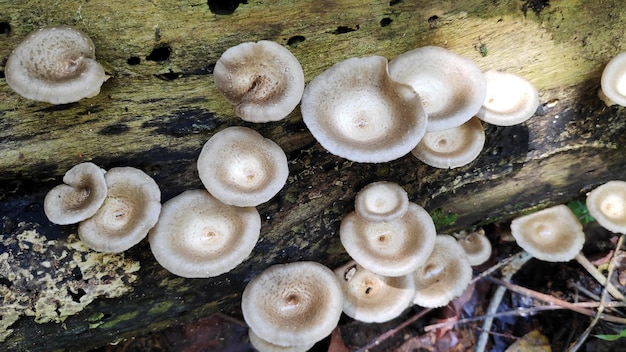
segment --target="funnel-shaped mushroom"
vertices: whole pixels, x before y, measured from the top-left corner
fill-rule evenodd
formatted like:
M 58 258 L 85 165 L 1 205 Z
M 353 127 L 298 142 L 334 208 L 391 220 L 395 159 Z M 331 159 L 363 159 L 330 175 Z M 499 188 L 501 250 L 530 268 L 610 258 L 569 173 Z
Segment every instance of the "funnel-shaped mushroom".
M 591 216 L 598 221 L 599 224 L 610 231 L 617 233 L 626 234 L 626 182 L 622 181 L 614 180 L 599 186 L 587 194 L 586 203 L 587 208 Z
M 246 121 L 255 122 L 261 122 L 276 121 L 282 119 L 292 112 L 300 101 L 304 88 L 304 74 L 301 66 L 297 59 L 289 50 L 274 42 L 265 40 L 254 43 L 249 41 L 230 48 L 224 52 L 215 65 L 213 74 L 216 86 L 228 102 L 234 105 L 235 114 Z
M 408 209 L 409 205 L 409 201 L 407 193 L 401 186 L 394 182 L 380 181 L 378 182 L 370 183 L 358 192 L 355 198 L 355 210 L 358 215 L 365 220 L 370 221 L 390 221 L 398 218 L 404 215 Z
M 563 262 L 571 260 L 575 258 L 582 248 L 585 240 L 585 236 L 582 229 L 582 225 L 573 212 L 566 205 L 558 205 L 516 218 L 510 224 L 512 236 L 516 239 L 517 244 L 537 259 L 552 262 Z
M 77 101 L 83 98 L 92 97 L 99 93 L 101 85 L 108 77 L 101 66 L 95 60 L 95 50 L 94 45 L 90 38 L 80 31 L 66 26 L 59 27 L 45 27 L 31 33 L 15 48 L 7 61 L 5 68 L 6 81 L 15 92 L 28 99 L 56 104 L 63 104 Z
M 481 265 L 489 259 L 492 253 L 492 246 L 483 229 L 479 229 L 468 234 L 466 232 L 462 232 L 461 237 L 458 241 L 466 253 L 469 263 L 473 266 Z
M 311 343 L 304 345 L 282 346 L 274 344 L 265 340 L 261 338 L 251 329 L 249 329 L 248 334 L 250 343 L 254 348 L 260 352 L 302 352 L 310 350 L 316 343 Z
M 344 296 L 343 310 L 345 314 L 357 320 L 365 322 L 385 322 L 398 316 L 412 304 L 415 293 L 414 281 L 411 273 L 397 277 L 385 277 L 372 272 L 359 265 L 353 260 L 334 270 L 342 285 Z
M 157 222 L 161 208 L 160 199 L 161 195 L 159 187 L 151 177 L 136 168 L 128 167 L 117 167 L 109 170 L 104 176 L 107 184 L 107 195 L 102 205 L 92 217 L 80 223 L 78 229 L 78 234 L 81 240 L 89 247 L 97 251 L 114 253 L 121 252 L 130 248 L 142 240 Z
M 410 152 L 423 136 L 426 128 L 427 118 L 417 93 L 410 87 L 392 80 L 388 73 L 386 59 L 379 56 L 362 58 L 352 58 L 336 64 L 313 79 L 306 88 L 302 100 L 301 109 L 303 120 L 317 141 L 329 152 L 353 161 L 362 162 L 387 162 L 398 158 Z
M 435 243 L 436 231 L 432 218 L 423 208 L 414 203 L 410 203 L 407 212 L 401 217 L 392 221 L 380 222 L 369 222 L 361 218 L 354 212 L 347 214 L 342 220 L 340 227 L 340 239 L 348 254 L 357 262 L 365 268 L 375 273 L 385 276 L 401 276 L 410 273 L 426 261 Z
M 423 307 L 427 307 L 431 308 L 444 306 L 456 297 L 460 296 L 468 286 L 472 278 L 472 268 L 466 257 L 463 249 L 452 236 L 446 235 L 438 235 L 432 252 L 424 264 L 419 267 L 414 273 L 416 293 L 415 294 L 414 303 Z
M 446 49 L 434 46 L 425 46 L 401 54 L 389 62 L 389 73 L 393 79 L 410 85 L 419 93 L 425 110 L 428 116 L 428 124 L 426 128 L 428 132 L 439 131 L 455 127 L 460 125 L 467 121 L 478 112 L 485 99 L 486 91 L 486 83 L 482 72 L 478 66 L 471 60 Z
M 188 190 L 164 203 L 158 223 L 150 232 L 149 237 L 150 247 L 155 258 L 166 269 L 176 275 L 191 278 L 213 277 L 229 271 L 241 263 L 249 256 L 257 242 L 260 233 L 261 223 L 258 211 L 253 207 L 236 207 L 222 203 L 204 190 Z
M 477 112 L 476 116 L 484 121 L 494 125 L 505 126 L 509 126 L 521 123 L 533 116 L 539 105 L 539 95 L 537 90 L 529 81 L 515 74 L 496 71 L 488 71 L 484 73 L 486 81 L 486 97 L 481 109 Z
M 73 167 L 65 173 L 63 180 L 64 184 L 56 186 L 48 192 L 44 200 L 44 210 L 46 215 L 51 222 L 62 225 L 77 223 L 93 216 L 103 203 L 106 196 L 107 190 L 106 182 L 104 177 L 105 171 L 92 163 L 86 162 L 77 165 Z
M 275 142 L 265 138 L 255 131 L 245 127 L 229 127 L 212 136 L 204 145 L 197 161 L 197 166 L 200 179 L 208 191 L 215 197 L 224 203 L 242 207 L 255 206 L 268 201 L 281 190 L 285 183 L 289 174 L 287 159 L 283 150 Z
M 626 51 L 616 56 L 608 62 L 603 71 L 601 78 L 601 88 L 599 94 L 602 99 L 608 106 L 616 104 L 622 106 L 626 106 Z
M 477 158 L 482 150 L 485 140 L 485 134 L 481 123 L 478 118 L 474 117 L 459 126 L 435 132 L 427 132 L 418 145 L 412 150 L 412 154 L 420 160 L 428 165 L 439 168 L 457 168 L 468 164 Z
M 249 282 L 243 292 L 241 305 L 243 316 L 247 324 L 260 338 L 276 345 L 284 346 L 305 345 L 319 341 L 329 335 L 338 323 L 342 311 L 343 293 L 339 282 L 334 273 L 326 267 L 318 263 L 305 261 L 271 266 Z

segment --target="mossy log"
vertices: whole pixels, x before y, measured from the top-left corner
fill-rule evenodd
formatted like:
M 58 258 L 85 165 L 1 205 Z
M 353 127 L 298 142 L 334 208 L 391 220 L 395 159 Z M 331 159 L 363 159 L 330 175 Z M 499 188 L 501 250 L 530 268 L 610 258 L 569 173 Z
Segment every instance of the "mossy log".
M 292 1 L 222 1 L 105 1 L 0 1 L 0 62 L 5 62 L 12 49 L 28 32 L 45 25 L 72 25 L 86 32 L 95 42 L 97 56 L 110 76 L 99 96 L 59 107 L 18 98 L 0 77 L 0 206 L 2 225 L 0 292 L 4 295 L 0 333 L 2 350 L 85 350 L 221 310 L 239 317 L 238 299 L 246 281 L 271 264 L 311 259 L 332 267 L 348 259 L 336 235 L 341 217 L 353 207 L 354 193 L 369 182 L 384 180 L 399 182 L 408 192 L 411 200 L 423 206 L 435 217 L 439 232 L 448 232 L 509 218 L 524 212 L 581 197 L 589 188 L 612 179 L 623 179 L 626 172 L 626 109 L 605 106 L 597 97 L 600 73 L 610 58 L 624 49 L 623 37 L 625 2 L 616 0 L 599 2 L 497 0 L 429 1 Z M 223 51 L 243 41 L 273 40 L 289 48 L 300 61 L 308 81 L 333 64 L 350 57 L 380 55 L 390 58 L 421 45 L 440 45 L 472 59 L 484 70 L 494 69 L 521 74 L 539 89 L 542 103 L 534 117 L 522 125 L 507 127 L 486 126 L 487 142 L 477 161 L 454 170 L 432 169 L 409 155 L 392 162 L 380 164 L 357 164 L 332 155 L 323 150 L 307 130 L 297 109 L 283 121 L 257 125 L 241 122 L 213 85 L 212 68 Z M 75 239 L 76 226 L 52 226 L 43 215 L 42 200 L 47 190 L 59 183 L 66 170 L 79 162 L 93 161 L 103 168 L 133 165 L 155 177 L 165 201 L 187 189 L 202 188 L 194 165 L 201 146 L 212 134 L 231 125 L 245 125 L 276 141 L 287 152 L 291 173 L 285 188 L 271 201 L 258 207 L 263 219 L 261 239 L 250 258 L 231 272 L 212 279 L 183 279 L 170 274 L 155 262 L 145 241 L 123 255 L 102 255 L 86 249 Z

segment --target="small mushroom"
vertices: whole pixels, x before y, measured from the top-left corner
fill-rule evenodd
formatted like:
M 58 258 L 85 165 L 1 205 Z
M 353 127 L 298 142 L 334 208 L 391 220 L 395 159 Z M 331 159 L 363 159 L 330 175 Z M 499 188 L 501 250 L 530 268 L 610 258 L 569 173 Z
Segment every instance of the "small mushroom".
M 403 156 L 414 148 L 425 133 L 427 118 L 417 93 L 409 86 L 396 82 L 389 76 L 386 59 L 378 55 L 364 58 L 351 58 L 336 64 L 313 79 L 306 87 L 302 98 L 301 109 L 303 120 L 317 141 L 329 152 L 353 161 L 378 163 L 394 160 Z
M 161 210 L 160 198 L 161 194 L 159 187 L 152 178 L 140 170 L 130 167 L 118 167 L 110 169 L 104 176 L 107 186 L 107 194 L 103 204 L 93 216 L 79 224 L 78 231 L 79 238 L 89 247 L 99 252 L 116 253 L 124 251 L 141 241 L 152 227 L 156 224 Z
M 478 66 L 471 60 L 446 49 L 435 46 L 424 46 L 401 54 L 389 62 L 389 73 L 394 80 L 408 84 L 415 89 L 420 96 L 425 110 L 428 116 L 427 132 L 439 131 L 459 126 L 474 116 L 480 109 L 485 99 L 486 91 L 486 83 L 482 72 Z
M 600 98 L 604 101 L 607 106 L 615 105 L 626 106 L 626 51 L 616 56 L 608 62 L 603 71 L 601 78 L 601 88 L 599 92 L 598 91 Z
M 460 235 L 462 236 L 458 241 L 466 253 L 469 263 L 473 266 L 477 266 L 483 264 L 489 259 L 492 253 L 492 246 L 483 229 L 479 229 L 468 234 L 466 232 L 462 231 Z
M 242 43 L 225 51 L 215 64 L 213 73 L 216 86 L 228 102 L 234 105 L 235 114 L 247 122 L 263 122 L 276 121 L 284 118 L 292 112 L 300 101 L 304 90 L 304 75 L 302 67 L 296 58 L 289 50 L 274 42 L 264 40 L 255 43 L 251 42 Z
M 587 194 L 586 205 L 590 215 L 597 220 L 600 225 L 610 231 L 617 233 L 626 234 L 626 182 L 619 180 L 615 180 L 604 183 Z
M 56 186 L 48 192 L 44 200 L 44 211 L 49 220 L 53 223 L 63 225 L 77 223 L 93 216 L 103 203 L 107 193 L 107 188 L 104 175 L 106 171 L 92 163 L 86 162 L 77 165 L 68 170 L 63 177 L 64 184 Z
M 481 123 L 478 118 L 474 117 L 461 125 L 440 131 L 431 132 L 427 132 L 417 146 L 412 150 L 412 154 L 421 161 L 428 165 L 439 168 L 457 168 L 468 164 L 477 158 L 482 150 L 485 142 L 485 134 Z
M 342 220 L 340 227 L 340 239 L 345 249 L 352 258 L 366 269 L 383 276 L 400 276 L 408 274 L 425 262 L 431 252 L 435 242 L 436 230 L 432 218 L 423 208 L 414 203 L 410 203 L 407 212 L 401 217 L 394 220 L 382 222 L 371 222 L 364 220 L 354 212 L 347 214 Z
M 539 105 L 539 95 L 537 89 L 528 81 L 522 77 L 515 74 L 490 70 L 484 73 L 486 81 L 486 97 L 482 106 L 476 115 L 479 119 L 494 125 L 505 126 L 509 126 L 521 123 L 533 116 Z
M 370 183 L 358 192 L 355 198 L 355 210 L 358 215 L 365 220 L 370 221 L 390 221 L 403 216 L 409 208 L 409 201 L 407 193 L 401 186 L 394 182 L 380 181 L 378 182 Z
M 253 347 L 260 352 L 302 352 L 310 350 L 316 343 L 311 343 L 304 345 L 282 346 L 277 345 L 269 342 L 261 338 L 251 329 L 249 329 L 248 334 L 250 342 Z
M 204 145 L 197 161 L 197 165 L 199 176 L 206 189 L 215 197 L 224 203 L 241 207 L 256 206 L 269 200 L 279 192 L 286 182 L 289 172 L 287 159 L 283 150 L 275 142 L 265 138 L 255 131 L 249 128 L 236 126 L 227 128 L 213 135 Z
M 533 256 L 538 259 L 550 262 L 564 262 L 569 261 L 575 258 L 582 248 L 585 240 L 585 236 L 582 229 L 582 225 L 573 212 L 566 205 L 557 205 L 526 215 L 514 219 L 511 223 L 511 232 L 517 243 L 521 247 Z
M 432 252 L 424 264 L 419 267 L 413 274 L 414 276 L 416 292 L 415 294 L 414 303 L 423 307 L 433 308 L 443 306 L 447 304 L 453 299 L 461 295 L 468 286 L 472 278 L 472 268 L 462 247 L 452 236 L 446 235 L 438 235 Z
M 236 207 L 222 203 L 204 190 L 188 190 L 164 203 L 159 220 L 149 234 L 149 241 L 152 252 L 159 264 L 175 275 L 190 278 L 200 278 L 213 277 L 232 270 L 249 256 L 257 242 L 260 234 L 261 222 L 259 212 L 253 207 Z
M 97 95 L 103 82 L 109 78 L 95 58 L 95 50 L 93 42 L 81 31 L 65 26 L 59 27 L 44 27 L 29 34 L 13 51 L 7 61 L 5 68 L 6 81 L 15 92 L 28 99 L 56 104 L 62 104 L 69 103 Z
M 415 294 L 415 289 L 413 277 L 411 273 L 402 276 L 394 277 L 381 276 L 362 267 L 353 260 L 333 270 L 342 284 L 344 296 L 343 310 L 346 315 L 363 322 L 385 322 L 398 316 L 411 305 Z
M 260 338 L 276 345 L 285 346 L 306 345 L 317 342 L 330 334 L 337 324 L 342 313 L 343 294 L 339 281 L 331 270 L 319 263 L 306 261 L 271 266 L 251 280 L 243 291 L 241 306 L 244 319 L 250 328 Z

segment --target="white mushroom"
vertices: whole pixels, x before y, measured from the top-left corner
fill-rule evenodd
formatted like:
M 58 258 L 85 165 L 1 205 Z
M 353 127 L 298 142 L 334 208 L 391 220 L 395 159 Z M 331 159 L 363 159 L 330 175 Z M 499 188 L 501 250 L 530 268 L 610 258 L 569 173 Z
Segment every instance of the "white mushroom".
M 477 266 L 486 262 L 490 257 L 492 253 L 492 246 L 483 229 L 479 229 L 468 234 L 464 231 L 460 234 L 462 237 L 458 241 L 466 253 L 469 263 L 473 266 Z
M 626 234 L 626 182 L 619 180 L 614 180 L 605 183 L 599 186 L 587 194 L 586 205 L 590 215 L 603 227 L 613 232 L 617 233 Z
M 607 106 L 614 105 L 626 106 L 626 51 L 616 56 L 608 62 L 603 71 L 601 78 L 601 88 L 599 92 L 600 98 L 604 101 Z
M 533 116 L 539 105 L 539 95 L 537 89 L 528 81 L 522 77 L 511 73 L 507 73 L 496 71 L 488 71 L 484 73 L 486 81 L 486 97 L 482 106 L 476 115 L 480 119 L 491 124 L 502 126 L 509 126 L 521 123 Z
M 394 182 L 382 181 L 378 182 L 370 183 L 358 192 L 355 198 L 355 210 L 358 215 L 365 220 L 370 221 L 390 221 L 403 216 L 409 208 L 409 201 L 407 193 L 401 186 Z

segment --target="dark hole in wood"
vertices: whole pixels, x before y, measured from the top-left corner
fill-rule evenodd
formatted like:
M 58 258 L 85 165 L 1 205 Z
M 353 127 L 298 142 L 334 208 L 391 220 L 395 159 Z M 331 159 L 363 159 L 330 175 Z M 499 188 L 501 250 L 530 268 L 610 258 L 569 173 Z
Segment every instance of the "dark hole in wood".
M 305 37 L 300 35 L 290 37 L 287 41 L 287 45 L 290 46 L 292 46 L 302 42 L 305 41 Z
M 141 63 L 141 59 L 139 57 L 135 56 L 132 56 L 127 59 L 127 64 L 130 65 L 137 65 Z
M 7 22 L 0 22 L 0 34 L 5 34 L 3 35 L 9 36 L 11 32 L 11 25 Z
M 165 45 L 166 46 L 161 46 L 154 49 L 146 58 L 146 60 L 159 62 L 160 61 L 164 61 L 168 59 L 169 59 L 171 53 L 171 49 L 169 46 Z
M 342 26 L 338 26 L 337 29 L 332 32 L 334 34 L 343 34 L 355 31 L 359 29 L 359 25 L 356 25 L 356 26 L 352 28 L 353 27 Z
M 247 0 L 208 0 L 207 3 L 211 12 L 215 14 L 222 15 L 229 15 L 233 13 L 238 8 L 239 4 L 247 4 Z
M 392 19 L 388 17 L 384 17 L 386 18 L 381 19 L 380 24 L 381 27 L 385 27 L 389 25 L 392 21 Z

